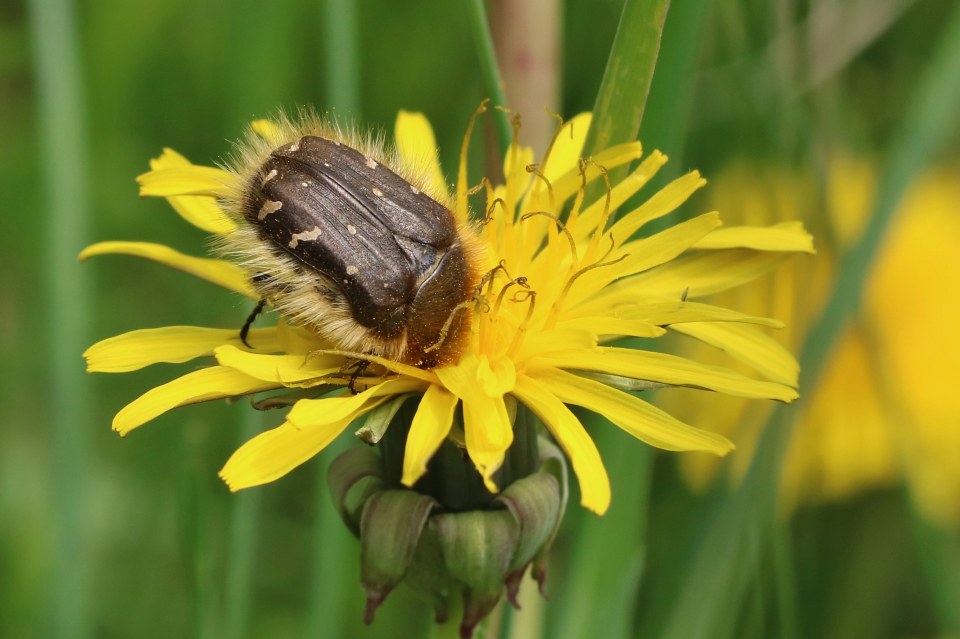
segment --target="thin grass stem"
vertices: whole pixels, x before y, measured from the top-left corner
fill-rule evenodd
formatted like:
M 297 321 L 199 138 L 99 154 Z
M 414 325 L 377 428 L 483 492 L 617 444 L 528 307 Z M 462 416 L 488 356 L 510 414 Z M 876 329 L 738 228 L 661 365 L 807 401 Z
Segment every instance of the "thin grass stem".
M 85 434 L 89 421 L 88 391 L 80 356 L 88 337 L 90 284 L 84 272 L 77 267 L 76 257 L 88 238 L 88 178 L 87 130 L 84 83 L 78 43 L 78 26 L 72 1 L 66 0 L 29 0 L 28 5 L 33 43 L 33 64 L 36 78 L 37 110 L 43 177 L 45 229 L 36 235 L 44 240 L 36 245 L 44 252 L 44 309 L 48 367 L 48 395 L 56 400 L 48 407 L 54 437 L 51 463 L 57 516 L 53 524 L 55 544 L 52 583 L 52 636 L 71 638 L 87 636 L 90 632 L 88 617 L 88 533 L 84 515 L 87 511 L 88 493 L 85 468 L 89 468 L 89 445 Z

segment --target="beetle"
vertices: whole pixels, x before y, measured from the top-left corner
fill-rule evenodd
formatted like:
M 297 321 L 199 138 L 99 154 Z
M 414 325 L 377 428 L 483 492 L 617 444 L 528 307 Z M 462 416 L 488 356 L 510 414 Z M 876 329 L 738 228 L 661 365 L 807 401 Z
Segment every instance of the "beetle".
M 242 337 L 265 301 L 286 318 L 315 332 L 341 350 L 379 356 L 426 369 L 457 361 L 465 346 L 474 292 L 479 280 L 482 251 L 476 231 L 467 223 L 457 221 L 448 205 L 440 201 L 450 198 L 360 135 L 347 135 L 314 122 L 311 126 L 286 125 L 289 142 L 271 148 L 261 145 L 241 154 L 237 170 L 240 187 L 226 203 L 239 228 L 222 239 L 221 252 L 234 258 L 249 273 L 250 281 L 263 300 L 245 326 Z

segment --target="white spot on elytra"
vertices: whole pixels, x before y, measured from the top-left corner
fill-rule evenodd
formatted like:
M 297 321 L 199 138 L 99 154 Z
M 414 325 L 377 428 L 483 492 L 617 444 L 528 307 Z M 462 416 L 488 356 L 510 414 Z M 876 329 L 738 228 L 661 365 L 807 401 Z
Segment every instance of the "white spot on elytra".
M 365 157 L 365 163 L 368 168 L 372 169 L 376 169 L 378 165 L 376 161 L 369 157 Z
M 354 235 L 358 232 L 357 231 L 356 227 L 351 224 L 348 224 L 347 227 L 349 234 Z
M 294 153 L 300 150 L 300 144 L 301 140 L 297 140 L 296 142 L 291 143 L 291 144 L 288 149 L 288 152 L 293 153 Z
M 314 227 L 313 229 L 294 234 L 292 236 L 290 241 L 287 246 L 291 249 L 296 249 L 299 242 L 302 241 L 311 241 L 315 240 L 322 235 L 322 230 L 318 227 Z
M 409 187 L 412 192 L 416 195 L 418 195 L 420 194 L 420 190 L 413 185 L 411 184 L 410 183 Z
M 359 270 L 357 266 L 353 265 L 348 265 L 346 269 L 347 276 L 348 275 L 355 275 Z
M 373 194 L 378 197 L 383 197 L 383 192 L 379 189 L 375 187 L 372 190 Z
M 301 182 L 301 186 L 304 187 L 308 187 L 309 185 L 309 183 L 305 181 L 303 182 Z
M 329 167 L 331 166 L 329 162 L 323 162 L 323 166 L 327 168 L 331 168 Z
M 262 221 L 269 215 L 278 211 L 282 208 L 282 202 L 267 200 L 261 207 L 258 213 L 258 220 Z
M 338 141 L 334 140 L 333 142 L 336 147 L 340 147 L 341 145 L 342 144 Z
M 263 182 L 265 184 L 276 177 L 278 174 L 277 169 L 273 169 L 264 177 Z

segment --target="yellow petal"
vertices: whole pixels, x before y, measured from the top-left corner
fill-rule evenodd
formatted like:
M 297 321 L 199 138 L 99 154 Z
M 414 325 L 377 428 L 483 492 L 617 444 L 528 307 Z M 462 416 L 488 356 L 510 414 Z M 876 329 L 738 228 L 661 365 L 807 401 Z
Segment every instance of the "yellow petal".
M 509 415 L 502 397 L 489 397 L 484 394 L 473 394 L 467 398 L 462 398 L 464 418 L 464 435 L 469 456 L 483 479 L 486 487 L 491 492 L 498 492 L 498 488 L 492 477 L 502 464 L 505 453 L 513 441 L 513 430 Z
M 507 198 L 507 206 L 515 206 L 526 191 L 534 175 L 527 171 L 526 167 L 534 163 L 534 154 L 532 148 L 515 144 L 511 144 L 504 158 L 503 170 L 505 178 Z
M 496 358 L 494 362 L 490 362 L 486 355 L 481 355 L 476 370 L 476 377 L 479 388 L 489 397 L 501 397 L 512 389 L 516 379 L 516 371 L 511 359 L 507 357 Z
M 426 471 L 428 463 L 451 429 L 454 414 L 459 398 L 437 385 L 430 385 L 424 394 L 411 424 L 407 439 L 404 453 L 402 483 L 407 486 L 412 486 Z
M 278 427 L 260 434 L 243 444 L 230 458 L 220 472 L 220 476 L 227 484 L 232 492 L 270 482 L 282 477 L 298 466 L 311 459 L 320 452 L 342 432 L 351 422 L 353 418 L 345 418 L 338 421 L 334 421 L 317 428 L 301 429 L 287 422 Z
M 314 355 L 326 348 L 330 347 L 329 343 L 323 340 L 317 335 L 302 327 L 288 324 L 281 316 L 276 327 L 277 331 L 277 338 L 282 348 L 278 351 L 289 354 L 298 353 Z
M 723 350 L 739 360 L 747 364 L 772 381 L 795 387 L 798 382 L 799 366 L 790 352 L 770 336 L 752 327 L 734 323 L 708 323 L 692 322 L 672 326 L 673 330 L 690 336 Z
M 670 261 L 689 249 L 698 241 L 706 235 L 720 227 L 722 223 L 718 212 L 709 212 L 674 225 L 649 237 L 625 243 L 620 249 L 627 257 L 618 264 L 608 269 L 604 268 L 595 269 L 596 273 L 604 275 L 607 281 L 611 281 L 609 273 L 621 273 L 625 276 L 642 272 Z
M 397 362 L 390 359 L 358 352 L 314 348 L 310 350 L 311 356 L 328 355 L 338 356 L 340 357 L 367 361 L 378 364 L 391 371 L 410 378 L 419 380 L 428 383 L 437 383 L 437 377 L 433 372 Z
M 513 395 L 528 407 L 546 426 L 570 460 L 579 483 L 581 495 L 581 505 L 599 515 L 604 514 L 609 506 L 611 498 L 610 483 L 600 455 L 594 443 L 574 414 L 543 385 L 530 377 L 522 374 L 518 379 Z
M 108 254 L 122 254 L 148 259 L 185 272 L 241 294 L 253 300 L 260 300 L 259 296 L 253 289 L 243 271 L 237 266 L 224 260 L 188 256 L 163 245 L 143 242 L 130 242 L 115 241 L 97 243 L 88 247 L 81 252 L 79 259 L 84 260 L 90 257 Z
M 632 395 L 610 387 L 605 384 L 578 376 L 565 371 L 550 368 L 536 371 L 536 379 L 543 383 L 563 402 L 578 405 L 600 414 L 631 435 L 651 445 L 665 450 L 680 451 L 701 450 L 724 456 L 735 447 L 724 436 L 687 425 L 663 411 Z
M 603 173 L 598 167 L 602 167 L 608 171 L 642 157 L 642 145 L 638 142 L 632 142 L 611 147 L 591 158 L 586 168 L 586 177 L 588 183 L 601 177 Z M 583 179 L 580 173 L 579 166 L 575 166 L 552 183 L 556 205 L 560 206 L 563 202 L 577 192 L 583 184 Z
M 113 420 L 113 429 L 124 436 L 135 428 L 176 407 L 218 399 L 240 396 L 271 389 L 278 388 L 277 384 L 255 379 L 229 368 L 215 366 L 195 371 L 162 385 L 152 389 L 123 408 Z
M 273 141 L 280 140 L 282 136 L 282 129 L 273 121 L 266 119 L 257 119 L 250 123 L 251 130 L 257 135 L 267 141 Z
M 558 325 L 563 328 L 574 329 L 591 332 L 595 335 L 611 335 L 650 338 L 660 337 L 665 334 L 666 330 L 648 321 L 636 319 L 630 319 L 605 315 L 601 316 L 591 315 L 562 321 Z M 555 350 L 567 350 L 567 345 L 557 344 Z
M 814 253 L 813 237 L 805 231 L 802 222 L 785 222 L 766 227 L 750 226 L 741 226 L 719 229 L 712 232 L 697 243 L 694 248 L 707 249 L 748 248 L 755 250 Z
M 680 299 L 684 295 L 693 298 L 709 295 L 742 285 L 770 271 L 787 258 L 789 254 L 755 251 L 744 249 L 733 249 L 722 251 L 704 251 L 680 257 L 651 270 L 646 271 L 628 279 L 612 284 L 578 310 L 599 310 L 620 304 L 627 304 L 636 299 L 638 290 L 648 296 Z
M 235 230 L 237 226 L 221 209 L 214 198 L 205 196 L 169 196 L 168 201 L 177 213 L 188 222 L 200 229 L 208 232 L 223 235 L 227 234 Z
M 636 231 L 649 221 L 656 219 L 673 211 L 686 201 L 694 192 L 707 183 L 697 171 L 693 171 L 669 183 L 638 208 L 625 215 L 612 226 L 609 233 L 619 244 L 627 242 Z
M 667 161 L 667 157 L 658 151 L 654 151 L 638 165 L 638 167 L 625 178 L 613 186 L 610 192 L 610 201 L 608 205 L 606 195 L 601 195 L 598 199 L 583 210 L 576 218 L 569 221 L 567 226 L 578 241 L 582 241 L 590 236 L 603 216 L 604 209 L 608 206 L 610 211 L 616 210 L 634 195 L 656 175 L 659 170 Z
M 157 170 L 171 168 L 181 168 L 194 166 L 186 157 L 174 150 L 168 147 L 163 149 L 161 155 L 156 158 L 151 159 L 149 163 L 151 170 Z
M 456 365 L 435 369 L 434 372 L 441 383 L 452 392 L 460 397 L 485 395 L 489 397 L 499 397 L 509 392 L 516 380 L 516 372 L 513 362 L 507 357 L 497 358 L 492 364 L 486 354 L 478 356 L 468 352 Z
M 578 349 L 589 349 L 595 347 L 597 342 L 596 333 L 588 326 L 582 327 L 565 325 L 554 329 L 531 331 L 526 335 L 517 356 L 517 361 L 523 361 L 536 356 L 556 351 L 564 351 Z
M 772 328 L 783 328 L 784 324 L 778 320 L 745 314 L 721 307 L 697 302 L 664 300 L 652 301 L 638 302 L 635 310 L 624 309 L 623 313 L 640 318 L 659 326 L 664 326 L 692 322 L 728 322 L 745 323 L 766 326 Z
M 88 372 L 129 372 L 157 363 L 181 363 L 199 357 L 212 355 L 216 347 L 226 344 L 241 344 L 238 328 L 222 329 L 188 326 L 172 326 L 159 328 L 137 330 L 103 340 L 93 345 L 84 353 Z M 276 327 L 250 330 L 247 341 L 255 348 L 265 351 L 279 350 Z
M 308 357 L 302 354 L 282 355 L 274 355 L 249 352 L 231 345 L 224 345 L 216 348 L 214 353 L 219 364 L 239 371 L 254 378 L 286 386 L 309 387 L 324 383 L 324 377 L 341 373 L 344 363 L 342 358 L 330 356 L 322 357 Z
M 551 183 L 570 170 L 577 170 L 586 138 L 592 119 L 591 113 L 580 113 L 565 123 L 554 139 L 545 162 L 541 170 L 543 174 Z
M 618 261 L 609 260 L 608 264 L 591 270 L 579 277 L 571 288 L 564 304 L 565 309 L 574 309 L 577 305 L 598 293 L 604 296 L 606 287 L 611 283 L 668 263 L 687 250 L 697 241 L 721 224 L 718 213 L 707 213 L 673 226 L 650 237 L 627 243 L 621 248 L 624 258 Z M 647 293 L 645 289 L 639 286 L 634 288 L 635 294 L 640 292 Z
M 342 432 L 351 422 L 395 395 L 423 389 L 423 383 L 412 380 L 390 380 L 356 395 L 299 401 L 290 412 L 287 422 L 277 428 L 259 435 L 246 443 L 230 458 L 220 474 L 232 491 L 269 482 L 281 477 L 317 454 Z
M 397 150 L 404 164 L 415 167 L 425 175 L 436 193 L 448 193 L 449 189 L 445 181 L 439 161 L 438 150 L 433 130 L 428 119 L 420 113 L 409 112 L 401 110 L 397 116 L 395 127 L 395 139 Z
M 799 397 L 793 388 L 772 382 L 754 380 L 722 367 L 703 364 L 672 355 L 634 349 L 607 347 L 598 347 L 588 351 L 582 350 L 554 353 L 537 358 L 537 365 L 602 372 L 672 385 L 706 389 L 742 397 L 775 399 L 780 401 L 789 402 Z
M 137 177 L 141 196 L 160 196 L 165 197 L 187 195 L 219 197 L 227 195 L 231 192 L 234 177 L 226 171 L 217 168 L 191 164 L 187 166 L 177 166 L 152 170 Z
M 488 489 L 493 493 L 498 489 L 492 480 L 492 476 L 502 463 L 504 454 L 513 440 L 512 424 L 505 406 L 502 396 L 490 396 L 479 379 L 481 366 L 480 360 L 472 355 L 466 355 L 457 366 L 439 368 L 434 371 L 443 385 L 452 393 L 463 401 L 465 437 L 468 453 L 483 478 Z
M 236 228 L 235 223 L 222 211 L 213 197 L 203 196 L 181 195 L 183 196 L 171 196 L 167 198 L 172 207 L 187 221 L 197 227 L 208 232 L 220 234 L 227 234 Z M 150 161 L 150 168 L 154 170 L 177 168 L 182 169 L 189 168 L 194 166 L 188 159 L 171 149 L 165 148 L 161 156 Z
M 422 381 L 402 378 L 385 381 L 360 393 L 312 400 L 302 400 L 296 404 L 287 417 L 287 421 L 299 428 L 310 429 L 348 418 L 352 420 L 391 396 L 424 390 L 427 386 Z

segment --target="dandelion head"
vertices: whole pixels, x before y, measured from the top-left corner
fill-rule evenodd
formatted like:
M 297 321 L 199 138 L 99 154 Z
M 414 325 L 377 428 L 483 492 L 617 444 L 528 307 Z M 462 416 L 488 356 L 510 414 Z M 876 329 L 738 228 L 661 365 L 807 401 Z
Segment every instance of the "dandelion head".
M 788 253 L 813 251 L 810 238 L 799 225 L 722 227 L 718 212 L 702 213 L 656 231 L 649 224 L 675 211 L 706 183 L 695 170 L 631 205 L 668 158 L 656 151 L 645 155 L 639 142 L 614 146 L 587 157 L 583 150 L 591 116 L 585 113 L 561 125 L 543 159 L 514 141 L 503 157 L 503 181 L 468 180 L 465 137 L 454 192 L 445 183 L 429 123 L 419 114 L 400 113 L 393 146 L 310 115 L 256 122 L 223 169 L 197 165 L 167 149 L 139 179 L 142 195 L 166 197 L 180 216 L 213 236 L 215 258 L 197 258 L 148 242 L 106 242 L 89 247 L 81 257 L 115 252 L 152 259 L 230 289 L 277 313 L 270 326 L 237 328 L 168 327 L 135 331 L 97 343 L 85 353 L 90 371 L 122 372 L 157 363 L 205 359 L 210 364 L 147 392 L 117 413 L 113 427 L 123 435 L 176 406 L 223 398 L 256 395 L 256 405 L 290 405 L 284 423 L 254 437 L 233 454 L 220 473 L 232 491 L 271 482 L 312 458 L 355 421 L 368 444 L 395 438 L 396 469 L 378 476 L 392 495 L 360 508 L 346 497 L 372 466 L 367 453 L 354 453 L 330 475 L 344 517 L 361 537 L 390 519 L 395 498 L 418 517 L 403 519 L 413 548 L 426 527 L 454 546 L 464 522 L 439 516 L 477 508 L 500 513 L 485 521 L 494 537 L 524 518 L 526 500 L 549 495 L 556 508 L 520 528 L 533 537 L 517 537 L 489 584 L 472 583 L 466 617 L 478 620 L 499 596 L 502 582 L 518 578 L 550 542 L 566 499 L 566 460 L 574 470 L 583 507 L 602 515 L 611 503 L 611 486 L 597 448 L 571 407 L 586 408 L 651 446 L 674 451 L 698 450 L 723 455 L 733 449 L 726 437 L 685 424 L 639 396 L 648 388 L 679 387 L 788 402 L 796 398 L 796 363 L 765 334 L 780 322 L 695 300 L 740 285 L 775 267 Z M 754 374 L 634 346 L 640 337 L 645 345 L 670 332 L 686 334 L 728 355 Z M 390 555 L 366 583 L 373 607 L 412 567 Z M 448 482 L 437 482 L 445 453 L 467 460 L 474 486 L 451 495 Z M 476 570 L 446 566 L 467 581 Z

